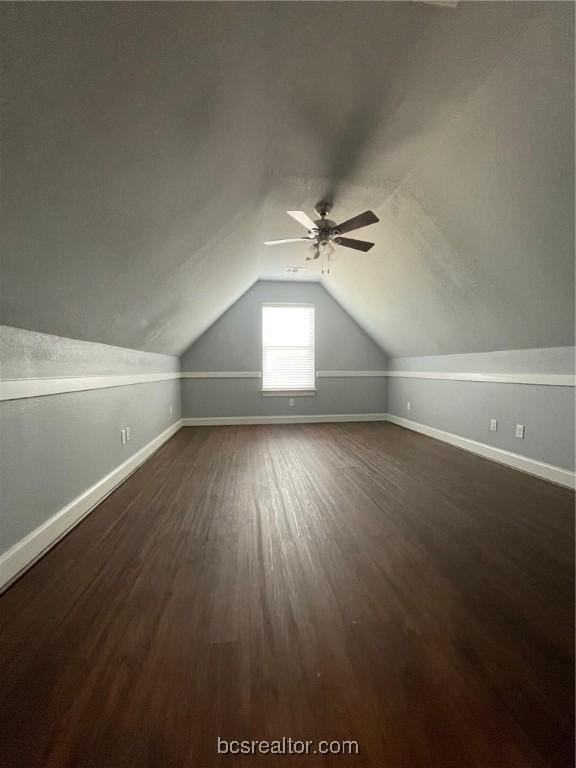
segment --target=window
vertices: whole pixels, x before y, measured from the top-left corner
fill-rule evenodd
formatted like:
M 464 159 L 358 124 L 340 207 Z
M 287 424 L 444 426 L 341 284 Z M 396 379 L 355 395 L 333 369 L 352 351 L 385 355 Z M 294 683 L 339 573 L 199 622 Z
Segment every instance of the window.
M 315 386 L 314 353 L 314 307 L 310 305 L 275 304 L 262 306 L 263 374 L 262 387 L 264 391 L 313 390 Z

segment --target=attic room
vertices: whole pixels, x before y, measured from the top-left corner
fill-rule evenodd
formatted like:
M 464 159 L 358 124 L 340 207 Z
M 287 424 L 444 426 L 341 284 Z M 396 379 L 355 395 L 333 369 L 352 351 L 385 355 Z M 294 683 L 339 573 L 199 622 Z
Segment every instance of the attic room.
M 575 276 L 574 272 L 574 3 L 557 1 L 412 0 L 326 2 L 5 2 L 0 5 L 1 90 L 0 411 L 0 755 L 9 768 L 277 768 L 281 766 L 393 768 L 566 768 L 574 765 Z

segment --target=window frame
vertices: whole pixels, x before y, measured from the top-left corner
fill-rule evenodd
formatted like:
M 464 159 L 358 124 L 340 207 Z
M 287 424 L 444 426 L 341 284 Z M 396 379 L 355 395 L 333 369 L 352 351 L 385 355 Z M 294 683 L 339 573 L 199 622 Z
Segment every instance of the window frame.
M 260 306 L 260 329 L 261 351 L 261 395 L 269 397 L 280 396 L 287 397 L 314 396 L 317 391 L 316 385 L 317 373 L 315 369 L 316 359 L 316 308 L 313 303 L 297 302 L 262 302 Z M 305 389 L 272 389 L 264 387 L 264 357 L 265 347 L 263 331 L 263 311 L 265 307 L 311 308 L 313 310 L 312 319 L 312 356 L 313 386 Z

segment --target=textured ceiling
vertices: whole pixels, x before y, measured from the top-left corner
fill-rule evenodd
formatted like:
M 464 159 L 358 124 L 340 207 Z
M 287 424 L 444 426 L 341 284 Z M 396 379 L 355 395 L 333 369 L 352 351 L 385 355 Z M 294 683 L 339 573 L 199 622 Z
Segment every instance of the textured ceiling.
M 265 249 L 262 240 L 302 233 L 283 210 L 312 207 L 323 197 L 334 201 L 333 218 L 343 219 L 371 207 L 382 222 L 357 234 L 378 244 L 367 254 L 340 249 L 325 286 L 391 355 L 418 355 L 574 344 L 573 4 L 532 2 L 488 3 L 204 2 L 200 3 L 18 3 L 1 5 L 3 62 L 2 155 L 3 186 L 0 321 L 8 325 L 124 346 L 178 354 L 258 278 L 283 276 L 285 265 L 304 265 L 305 248 Z M 321 279 L 316 267 L 308 266 L 304 279 Z

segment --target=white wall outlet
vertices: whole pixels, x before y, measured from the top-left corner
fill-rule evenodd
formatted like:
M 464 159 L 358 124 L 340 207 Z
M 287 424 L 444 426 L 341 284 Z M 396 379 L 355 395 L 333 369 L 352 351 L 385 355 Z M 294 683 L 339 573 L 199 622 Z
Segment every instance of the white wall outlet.
M 169 415 L 172 416 L 173 416 L 173 407 L 172 403 L 169 407 Z
M 125 429 L 126 435 L 126 441 L 130 441 L 131 439 L 131 429 L 130 427 L 126 427 Z
M 122 445 L 126 444 L 127 440 L 126 435 L 126 430 L 127 429 L 123 428 L 121 430 L 121 443 Z
M 490 420 L 490 430 L 496 432 L 498 429 L 498 420 L 494 418 L 493 418 L 491 419 Z
M 288 406 L 290 407 L 294 407 L 295 402 L 293 397 L 288 400 Z
M 409 412 L 411 409 L 411 401 L 407 401 L 406 406 L 406 408 Z
M 524 439 L 525 435 L 525 429 L 524 425 L 521 424 L 517 424 L 516 427 L 515 434 L 516 438 Z

